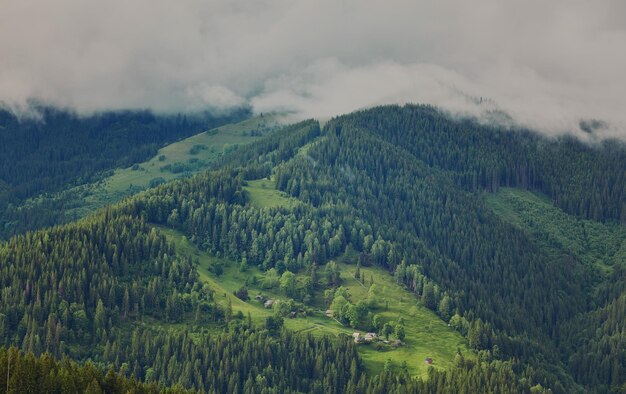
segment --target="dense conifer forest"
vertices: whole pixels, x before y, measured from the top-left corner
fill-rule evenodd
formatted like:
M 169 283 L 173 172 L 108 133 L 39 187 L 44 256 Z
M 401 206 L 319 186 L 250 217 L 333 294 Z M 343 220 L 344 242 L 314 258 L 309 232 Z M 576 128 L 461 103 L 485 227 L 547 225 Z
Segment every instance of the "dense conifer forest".
M 70 111 L 34 104 L 29 114 L 19 117 L 0 106 L 0 227 L 4 227 L 4 221 L 19 220 L 19 229 L 26 229 L 53 224 L 44 217 L 48 213 L 44 210 L 34 211 L 35 218 L 19 214 L 15 207 L 28 198 L 44 193 L 54 192 L 72 186 L 95 182 L 120 167 L 128 167 L 155 155 L 158 149 L 164 145 L 214 127 L 241 119 L 249 114 L 243 109 L 227 115 L 213 115 L 205 112 L 192 115 L 156 115 L 149 111 L 125 111 L 97 113 L 89 116 L 78 115 Z M 0 228 L 1 238 L 13 232 Z M 64 209 L 63 201 L 50 209 Z
M 626 392 L 626 159 L 626 145 L 618 141 L 582 142 L 570 137 L 546 138 L 530 131 L 486 126 L 470 119 L 453 119 L 433 107 L 408 105 L 378 107 L 331 119 L 323 128 L 314 120 L 294 124 L 220 158 L 210 171 L 155 187 L 77 222 L 15 236 L 0 245 L 0 337 L 9 350 L 0 350 L 0 371 L 6 371 L 8 354 L 21 372 L 56 391 L 89 390 L 152 392 L 156 390 L 254 393 L 311 392 L 318 393 L 493 392 Z M 427 377 L 415 377 L 388 362 L 378 372 L 367 369 L 351 337 L 292 332 L 284 327 L 284 316 L 278 312 L 258 324 L 248 315 L 237 313 L 199 277 L 198 262 L 180 253 L 161 230 L 174 229 L 207 254 L 279 276 L 282 290 L 295 304 L 312 305 L 317 293 L 325 291 L 339 321 L 351 327 L 377 327 L 365 304 L 347 301 L 336 261 L 350 255 L 357 267 L 380 267 L 413 294 L 417 303 L 431 310 L 466 339 L 471 352 L 458 351 L 450 369 L 431 368 Z M 576 250 L 559 243 L 550 244 L 530 228 L 544 229 L 556 221 L 522 226 L 494 208 L 491 198 L 502 188 L 523 189 L 545 198 L 583 240 Z M 271 207 L 253 205 L 249 184 L 265 178 L 292 203 Z M 62 182 L 49 177 L 23 193 L 59 185 L 80 173 L 64 173 Z M 141 150 L 118 153 L 116 159 L 98 169 L 132 159 Z M 610 230 L 615 236 L 594 241 L 596 225 Z M 17 176 L 0 176 L 15 191 Z M 39 174 L 37 160 L 25 173 Z M 0 372 L 0 389 L 8 383 Z

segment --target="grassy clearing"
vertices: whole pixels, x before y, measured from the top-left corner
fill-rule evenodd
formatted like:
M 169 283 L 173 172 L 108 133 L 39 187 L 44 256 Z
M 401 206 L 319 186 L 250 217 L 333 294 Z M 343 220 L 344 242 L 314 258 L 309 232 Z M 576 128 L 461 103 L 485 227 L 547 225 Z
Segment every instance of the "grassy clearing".
M 485 194 L 485 200 L 497 215 L 531 234 L 545 250 L 556 255 L 569 254 L 575 256 L 577 260 L 597 268 L 599 272 L 610 273 L 613 264 L 626 261 L 626 227 L 617 224 L 603 223 L 590 220 L 584 220 L 568 214 L 553 205 L 551 201 L 545 196 L 525 190 L 509 188 L 503 188 L 496 194 Z
M 161 178 L 166 181 L 196 173 L 207 168 L 210 163 L 223 154 L 237 147 L 254 141 L 270 131 L 278 125 L 271 116 L 263 116 L 250 119 L 234 124 L 227 125 L 198 134 L 160 149 L 156 156 L 145 162 L 129 168 L 116 170 L 114 175 L 104 181 L 104 194 L 113 195 L 126 192 L 135 188 L 145 188 L 150 186 L 150 180 Z
M 291 208 L 297 204 L 298 201 L 288 196 L 283 192 L 275 189 L 274 179 L 263 179 L 248 181 L 248 185 L 244 187 L 250 198 L 250 204 L 258 208 L 286 207 Z
M 205 169 L 218 157 L 239 145 L 244 145 L 254 141 L 271 132 L 279 125 L 277 117 L 266 115 L 253 118 L 237 123 L 222 126 L 190 137 L 161 148 L 153 158 L 142 163 L 138 163 L 128 168 L 115 170 L 112 175 L 96 183 L 77 186 L 49 195 L 42 195 L 26 201 L 23 205 L 27 207 L 46 206 L 50 200 L 63 201 L 64 217 L 68 220 L 73 220 L 86 216 L 104 206 L 114 203 L 149 187 L 153 184 L 191 175 Z
M 354 279 L 355 265 L 346 263 L 353 259 L 345 257 L 339 265 L 341 270 L 342 284 L 350 293 L 352 302 L 367 298 L 370 278 L 374 280 L 377 290 L 377 306 L 373 312 L 381 315 L 385 321 L 396 322 L 401 316 L 405 320 L 406 336 L 404 346 L 395 349 L 390 347 L 383 351 L 378 351 L 371 345 L 359 345 L 359 351 L 365 361 L 367 370 L 374 374 L 381 371 L 386 360 L 391 359 L 394 366 L 399 367 L 405 360 L 411 374 L 418 376 L 426 376 L 429 367 L 424 361 L 426 357 L 433 357 L 433 368 L 446 368 L 452 365 L 456 351 L 459 347 L 464 353 L 469 353 L 465 339 L 450 328 L 431 311 L 419 304 L 415 296 L 398 285 L 388 273 L 378 267 L 362 267 L 366 280 L 365 286 Z M 227 300 L 231 301 L 234 313 L 239 310 L 245 314 L 250 313 L 253 321 L 260 325 L 273 311 L 264 308 L 262 304 L 254 299 L 254 295 L 261 294 L 272 299 L 288 299 L 279 289 L 262 289 L 261 284 L 265 275 L 255 267 L 250 267 L 244 272 L 240 272 L 238 264 L 232 261 L 213 257 L 199 250 L 179 232 L 166 228 L 161 228 L 162 232 L 175 243 L 178 252 L 192 257 L 199 261 L 198 270 L 201 278 L 212 287 L 216 295 L 216 299 L 225 305 Z M 322 311 L 326 309 L 321 296 L 324 289 L 319 289 L 314 301 L 310 306 L 317 312 L 304 318 L 285 319 L 285 326 L 294 331 L 319 335 L 351 335 L 355 330 L 325 316 Z M 247 283 L 251 300 L 245 302 L 234 296 L 233 292 Z M 224 266 L 223 274 L 217 277 L 209 270 L 210 265 L 218 263 Z
M 300 202 L 296 199 L 292 198 L 283 192 L 276 189 L 275 186 L 275 182 L 273 178 L 266 178 L 256 180 L 248 181 L 248 185 L 243 188 L 248 192 L 250 200 L 250 204 L 258 208 L 265 208 L 282 207 L 291 208 Z M 314 144 L 319 143 L 320 139 L 319 138 L 305 145 L 298 150 L 298 155 L 307 155 L 308 151 Z
M 159 226 L 160 231 L 164 233 L 170 241 L 174 242 L 178 253 L 188 256 L 198 260 L 197 270 L 201 279 L 208 284 L 215 292 L 215 297 L 222 305 L 226 305 L 228 299 L 231 301 L 234 311 L 240 310 L 245 314 L 250 312 L 255 323 L 260 323 L 271 314 L 260 305 L 257 306 L 250 303 L 245 302 L 234 296 L 233 292 L 240 287 L 243 282 L 239 282 L 237 277 L 233 271 L 237 271 L 234 262 L 212 256 L 200 250 L 183 235 L 179 232 L 171 229 Z M 223 264 L 225 268 L 225 273 L 218 278 L 208 271 L 210 266 L 216 263 Z
M 326 136 L 321 136 L 323 137 L 319 137 L 308 143 L 299 148 L 297 154 L 299 156 L 308 156 L 308 153 L 311 148 L 316 145 L 323 143 L 327 138 Z
M 382 315 L 385 321 L 397 322 L 401 316 L 405 321 L 406 337 L 405 341 L 406 345 L 393 350 L 385 351 L 377 351 L 371 346 L 360 346 L 361 353 L 366 362 L 367 368 L 373 372 L 381 371 L 385 361 L 390 358 L 395 366 L 399 366 L 404 360 L 407 364 L 410 372 L 416 375 L 426 376 L 429 367 L 424 361 L 427 356 L 433 358 L 433 367 L 440 368 L 451 367 L 457 348 L 461 349 L 464 353 L 468 352 L 465 339 L 459 334 L 448 327 L 436 314 L 419 304 L 415 296 L 397 284 L 391 275 L 377 267 L 360 267 L 366 278 L 364 286 L 353 277 L 357 267 L 353 265 L 340 264 L 344 287 L 348 288 L 353 300 L 366 299 L 369 287 L 367 282 L 372 278 L 377 289 L 378 308 L 374 312 Z

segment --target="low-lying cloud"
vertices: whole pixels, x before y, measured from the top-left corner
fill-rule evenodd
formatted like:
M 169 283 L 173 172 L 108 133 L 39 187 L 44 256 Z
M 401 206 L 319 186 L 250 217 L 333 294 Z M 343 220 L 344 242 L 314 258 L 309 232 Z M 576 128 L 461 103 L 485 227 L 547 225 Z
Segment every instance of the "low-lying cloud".
M 3 2 L 0 8 L 0 101 L 17 110 L 26 108 L 30 99 L 71 108 L 84 113 L 110 109 L 149 108 L 158 111 L 191 111 L 208 108 L 220 111 L 247 104 L 257 111 L 289 111 L 300 117 L 327 117 L 378 104 L 413 102 L 434 104 L 455 113 L 479 115 L 491 110 L 504 110 L 519 124 L 554 133 L 578 130 L 580 119 L 602 119 L 608 126 L 605 135 L 626 137 L 626 5 L 622 0 L 568 0 L 511 2 L 498 0 L 463 1 L 459 0 L 368 1 L 364 0 L 263 0 L 171 1 L 162 0 L 108 1 L 62 0 L 24 0 Z

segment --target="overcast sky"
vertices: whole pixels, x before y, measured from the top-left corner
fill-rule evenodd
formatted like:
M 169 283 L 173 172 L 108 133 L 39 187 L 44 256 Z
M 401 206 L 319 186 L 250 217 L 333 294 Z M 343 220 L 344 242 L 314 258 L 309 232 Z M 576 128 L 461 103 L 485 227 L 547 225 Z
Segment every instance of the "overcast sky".
M 31 97 L 84 112 L 128 108 L 149 108 L 159 111 L 187 111 L 209 107 L 219 110 L 249 104 L 257 111 L 289 110 L 303 117 L 326 117 L 378 104 L 414 102 L 435 104 L 454 112 L 477 114 L 496 108 L 508 112 L 517 123 L 554 133 L 576 129 L 580 119 L 601 118 L 612 125 L 606 134 L 626 135 L 626 0 L 586 0 L 475 0 L 381 1 L 353 0 L 226 0 L 222 1 L 122 0 L 0 0 L 0 103 L 21 109 Z M 474 96 L 489 99 L 476 103 Z

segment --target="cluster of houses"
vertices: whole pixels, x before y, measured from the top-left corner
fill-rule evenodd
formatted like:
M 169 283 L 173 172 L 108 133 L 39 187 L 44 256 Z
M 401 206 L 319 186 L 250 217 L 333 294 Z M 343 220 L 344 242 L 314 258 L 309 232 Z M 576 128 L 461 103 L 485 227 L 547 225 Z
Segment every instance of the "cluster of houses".
M 271 309 L 273 306 L 277 301 L 272 299 L 268 299 L 262 295 L 261 296 L 260 294 L 255 296 L 255 299 L 263 304 L 266 309 Z
M 352 336 L 356 344 L 361 344 L 365 343 L 365 344 L 379 341 L 385 344 L 390 345 L 396 347 L 402 346 L 403 342 L 401 340 L 397 339 L 393 341 L 383 340 L 378 334 L 370 332 L 364 334 L 364 335 L 359 332 L 353 332 Z
M 280 302 L 278 301 L 280 300 L 269 299 L 260 294 L 255 296 L 255 299 L 260 302 L 263 303 L 265 309 L 271 309 Z M 291 311 L 289 315 L 290 318 L 294 318 L 298 317 L 298 312 L 296 311 Z M 307 316 L 305 311 L 300 311 L 300 312 L 303 316 Z
M 361 333 L 357 332 L 356 332 L 352 334 L 353 339 L 354 337 L 354 342 L 358 344 L 363 342 L 370 343 L 378 339 L 378 335 L 375 333 L 366 333 L 365 335 L 361 335 Z

